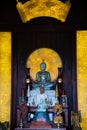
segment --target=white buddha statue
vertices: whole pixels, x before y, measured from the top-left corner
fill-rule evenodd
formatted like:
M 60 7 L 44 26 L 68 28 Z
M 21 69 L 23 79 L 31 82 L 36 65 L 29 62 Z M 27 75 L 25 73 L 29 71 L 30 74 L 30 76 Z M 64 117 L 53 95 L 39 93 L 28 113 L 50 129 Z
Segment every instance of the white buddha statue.
M 40 92 L 41 93 L 37 94 L 36 98 L 37 102 L 37 105 L 40 104 L 41 100 L 45 101 L 47 98 L 47 96 L 44 91 L 44 87 L 42 85 L 40 88 Z
M 42 85 L 40 88 L 40 94 L 37 94 L 36 98 L 38 109 L 37 107 L 37 111 L 46 111 L 46 109 L 47 105 L 45 101 L 47 100 L 47 96 L 44 91 L 44 87 Z
M 48 112 L 46 111 L 47 105 L 45 102 L 45 101 L 47 98 L 47 96 L 44 92 L 44 88 L 42 85 L 40 88 L 40 94 L 37 94 L 37 111 L 36 109 L 35 115 L 33 121 L 38 121 L 49 122 L 50 121 L 49 118 Z

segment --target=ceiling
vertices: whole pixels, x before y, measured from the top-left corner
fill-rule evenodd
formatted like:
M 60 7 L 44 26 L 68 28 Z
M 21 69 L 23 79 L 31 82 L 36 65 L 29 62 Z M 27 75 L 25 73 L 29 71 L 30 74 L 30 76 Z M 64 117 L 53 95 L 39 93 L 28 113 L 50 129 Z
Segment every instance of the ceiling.
M 82 0 L 84 1 L 80 0 L 79 1 L 77 0 L 72 0 L 70 1 L 72 5 L 66 21 L 65 23 L 61 23 L 59 22 L 55 19 L 49 18 L 51 19 L 43 18 L 42 19 L 38 18 L 38 20 L 38 22 L 52 24 L 59 24 L 63 26 L 70 26 L 80 29 L 86 29 L 87 27 L 87 9 L 86 0 Z M 20 17 L 18 12 L 16 8 L 16 0 L 2 0 L 0 3 L 0 26 L 1 24 L 0 28 L 2 25 L 7 26 L 5 25 L 14 26 L 14 25 L 17 26 L 15 25 L 23 24 Z M 31 22 L 32 23 L 36 22 L 37 24 L 36 20 L 37 21 L 36 19 L 34 19 L 27 23 L 28 25 Z M 21 0 L 21 2 L 25 2 L 27 0 Z M 65 0 L 60 0 L 63 1 Z

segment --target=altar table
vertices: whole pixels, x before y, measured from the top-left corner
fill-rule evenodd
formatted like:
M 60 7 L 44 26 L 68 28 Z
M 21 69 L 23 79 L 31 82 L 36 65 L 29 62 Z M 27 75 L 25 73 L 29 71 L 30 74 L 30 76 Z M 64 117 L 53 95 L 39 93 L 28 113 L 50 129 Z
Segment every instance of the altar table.
M 65 120 L 64 122 L 65 126 L 68 126 L 68 107 L 63 107 L 64 116 Z M 19 126 L 20 118 L 20 106 L 18 106 L 17 109 L 17 126 Z M 35 106 L 31 107 L 28 107 L 28 111 L 32 113 L 36 111 L 37 107 L 33 107 Z M 48 110 L 49 114 L 51 112 L 53 112 L 53 107 L 49 107 Z

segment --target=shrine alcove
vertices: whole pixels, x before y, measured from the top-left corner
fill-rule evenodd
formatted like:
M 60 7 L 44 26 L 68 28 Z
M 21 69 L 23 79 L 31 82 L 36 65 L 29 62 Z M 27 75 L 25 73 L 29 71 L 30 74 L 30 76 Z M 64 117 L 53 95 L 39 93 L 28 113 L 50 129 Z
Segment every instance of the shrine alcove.
M 38 18 L 36 23 L 32 22 L 31 23 L 27 23 L 27 27 L 26 25 L 20 25 L 19 29 L 18 30 L 14 29 L 12 33 L 12 88 L 11 113 L 11 125 L 12 129 L 14 129 L 16 125 L 17 116 L 17 107 L 19 100 L 19 96 L 21 96 L 21 89 L 26 88 L 25 80 L 26 72 L 26 61 L 29 55 L 35 50 L 41 48 L 49 48 L 57 52 L 60 56 L 62 60 L 63 76 L 64 84 L 64 88 L 67 94 L 68 100 L 69 118 L 70 120 L 70 116 L 71 110 L 73 110 L 77 111 L 77 96 L 76 77 L 76 39 L 75 30 L 68 27 L 67 29 L 62 27 L 57 24 L 48 23 L 44 22 L 39 22 L 40 18 L 38 21 Z

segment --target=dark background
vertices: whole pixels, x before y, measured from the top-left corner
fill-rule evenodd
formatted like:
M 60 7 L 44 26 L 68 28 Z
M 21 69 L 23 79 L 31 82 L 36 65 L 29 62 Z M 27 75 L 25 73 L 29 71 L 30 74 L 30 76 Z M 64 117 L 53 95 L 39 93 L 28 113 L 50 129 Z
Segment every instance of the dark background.
M 86 0 L 82 0 L 84 1 L 80 0 L 79 1 L 77 0 L 70 0 L 70 1 L 72 5 L 67 19 L 65 23 L 58 23 L 58 21 L 56 20 L 40 20 L 40 24 L 42 21 L 42 23 L 51 24 L 55 24 L 66 27 L 68 26 L 73 27 L 76 29 L 83 29 L 87 28 L 87 14 L 86 16 L 87 11 L 87 7 Z M 2 26 L 7 27 L 9 27 L 9 29 L 15 28 L 19 26 L 19 25 L 23 25 L 20 18 L 16 8 L 16 0 L 1 0 L 0 3 L 0 24 L 2 28 Z M 23 2 L 28 1 L 26 0 L 19 0 Z M 34 25 L 36 23 L 38 23 L 34 21 Z M 66 0 L 62 0 L 60 1 L 64 1 Z M 28 23 L 29 25 L 29 22 Z
M 26 87 L 25 84 L 26 69 L 25 71 L 27 57 L 28 57 L 30 53 L 36 49 L 43 47 L 51 48 L 52 49 L 56 51 L 60 56 L 62 60 L 63 64 L 64 87 L 68 97 L 69 115 L 69 120 L 70 118 L 70 114 L 71 110 L 77 111 L 78 110 L 77 93 L 76 72 L 76 31 L 79 30 L 86 30 L 87 28 L 87 13 L 86 15 L 87 9 L 85 0 L 71 0 L 71 4 L 72 4 L 70 11 L 65 23 L 61 23 L 61 22 L 53 18 L 42 17 L 40 18 L 35 18 L 25 24 L 24 22 L 23 24 L 16 8 L 16 1 L 14 0 L 8 1 L 10 0 L 4 0 L 0 2 L 0 31 L 11 31 L 12 37 L 12 93 L 11 114 L 11 130 L 12 130 L 16 127 L 18 99 L 21 93 L 21 89 Z

